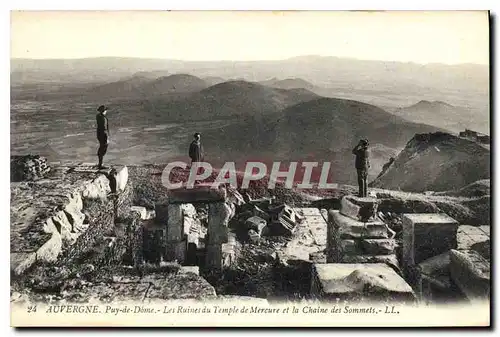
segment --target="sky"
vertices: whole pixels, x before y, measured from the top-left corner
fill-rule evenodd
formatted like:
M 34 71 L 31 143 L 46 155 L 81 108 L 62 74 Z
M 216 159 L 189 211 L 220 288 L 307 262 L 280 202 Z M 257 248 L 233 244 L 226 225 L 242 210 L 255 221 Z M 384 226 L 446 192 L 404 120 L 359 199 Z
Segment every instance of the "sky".
M 466 63 L 489 64 L 489 32 L 488 13 L 484 11 L 443 11 L 425 12 L 421 11 L 385 12 L 322 11 L 240 12 L 195 11 L 190 12 L 144 11 L 12 11 L 11 16 L 11 58 L 77 58 L 111 56 L 191 60 L 275 60 L 304 55 L 336 56 L 370 60 L 453 64 Z

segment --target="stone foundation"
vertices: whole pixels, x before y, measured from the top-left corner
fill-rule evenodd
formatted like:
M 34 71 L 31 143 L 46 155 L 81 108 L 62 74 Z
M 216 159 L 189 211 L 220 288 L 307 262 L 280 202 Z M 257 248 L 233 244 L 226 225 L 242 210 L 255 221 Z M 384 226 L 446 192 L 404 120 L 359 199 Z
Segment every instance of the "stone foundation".
M 342 263 L 359 265 L 364 264 L 385 264 L 397 273 L 401 274 L 398 260 L 395 253 L 396 247 L 395 233 L 382 221 L 377 217 L 377 199 L 371 198 L 360 198 L 351 196 L 347 196 L 342 198 L 340 205 L 340 210 L 332 210 L 328 211 L 328 221 L 326 259 L 326 263 Z
M 110 182 L 105 172 L 98 172 L 85 166 L 79 165 L 71 167 L 58 167 L 51 171 L 45 178 L 32 182 L 11 182 L 11 270 L 17 275 L 21 274 L 35 263 L 56 262 L 64 252 L 65 258 L 71 258 L 103 232 L 113 227 L 116 208 L 115 199 L 111 194 Z M 125 182 L 120 181 L 120 186 Z

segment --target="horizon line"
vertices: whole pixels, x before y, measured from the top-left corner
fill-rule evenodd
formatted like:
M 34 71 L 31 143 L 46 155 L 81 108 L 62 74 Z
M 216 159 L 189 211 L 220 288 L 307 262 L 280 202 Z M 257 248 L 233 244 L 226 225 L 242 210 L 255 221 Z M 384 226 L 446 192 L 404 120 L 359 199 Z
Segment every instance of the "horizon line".
M 61 58 L 36 58 L 14 57 L 10 57 L 10 60 L 54 61 L 59 60 L 72 60 L 76 61 L 78 60 L 101 59 L 114 59 L 118 58 L 125 59 L 148 60 L 165 61 L 173 61 L 190 63 L 233 62 L 243 63 L 260 62 L 274 62 L 287 61 L 302 58 L 332 58 L 350 60 L 372 62 L 397 63 L 419 65 L 427 66 L 430 65 L 457 66 L 471 65 L 476 66 L 485 66 L 489 68 L 490 64 L 468 62 L 462 63 L 451 63 L 435 62 L 421 63 L 413 61 L 391 60 L 363 59 L 352 57 L 343 57 L 331 55 L 309 55 L 305 55 L 291 56 L 291 57 L 280 59 L 267 59 L 245 60 L 230 60 L 226 59 L 214 60 L 199 60 L 177 59 L 150 57 L 122 56 L 97 56 Z

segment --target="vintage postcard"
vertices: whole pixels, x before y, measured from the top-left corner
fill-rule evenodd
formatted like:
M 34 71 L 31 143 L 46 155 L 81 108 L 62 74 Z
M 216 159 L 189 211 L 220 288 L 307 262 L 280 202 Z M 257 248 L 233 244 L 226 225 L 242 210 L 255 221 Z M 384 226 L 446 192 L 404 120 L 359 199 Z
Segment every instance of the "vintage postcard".
M 240 326 L 251 327 L 490 327 L 490 224 L 490 12 L 479 11 L 11 11 L 10 128 L 10 279 L 11 325 L 15 327 L 93 326 L 158 327 Z

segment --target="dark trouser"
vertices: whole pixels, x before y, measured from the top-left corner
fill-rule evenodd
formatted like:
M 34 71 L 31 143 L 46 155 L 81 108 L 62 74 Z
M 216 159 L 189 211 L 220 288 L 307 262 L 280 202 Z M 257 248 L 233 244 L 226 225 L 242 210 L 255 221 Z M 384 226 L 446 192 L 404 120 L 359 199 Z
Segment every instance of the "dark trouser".
M 366 197 L 367 195 L 367 170 L 363 169 L 357 169 L 357 173 L 359 190 L 359 196 L 362 197 Z
M 104 134 L 98 134 L 97 139 L 98 137 L 99 144 L 99 148 L 97 154 L 97 155 L 99 159 L 99 166 L 103 165 L 102 164 L 103 158 L 107 151 L 108 145 L 107 143 L 108 139 L 107 134 L 103 133 Z

